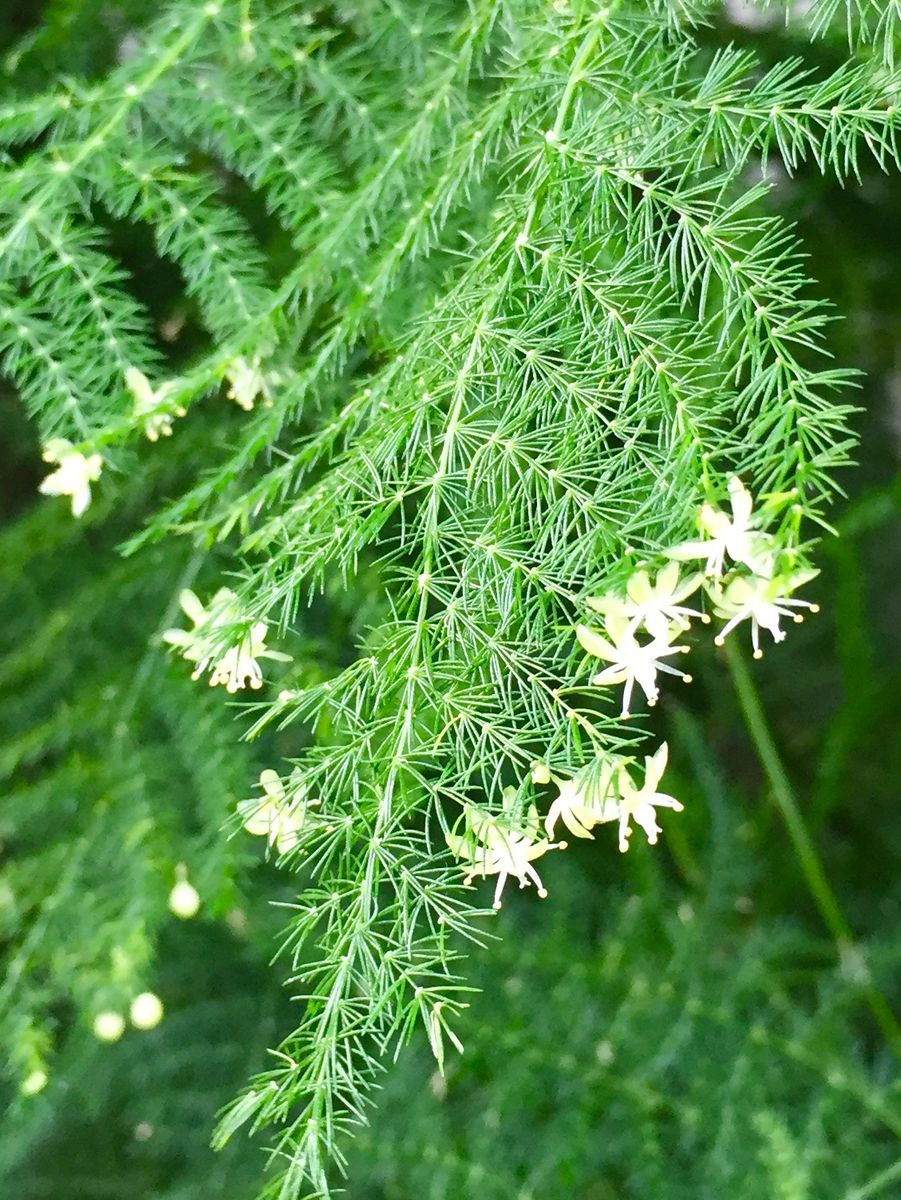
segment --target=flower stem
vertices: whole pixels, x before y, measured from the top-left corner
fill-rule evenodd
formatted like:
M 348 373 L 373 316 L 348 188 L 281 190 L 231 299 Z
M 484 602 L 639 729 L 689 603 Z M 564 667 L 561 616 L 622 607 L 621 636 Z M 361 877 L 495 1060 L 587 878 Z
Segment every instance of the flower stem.
M 770 788 L 771 795 L 784 822 L 810 893 L 836 944 L 840 963 L 849 973 L 854 972 L 865 980 L 864 997 L 880 1029 L 895 1055 L 901 1059 L 901 1028 L 884 995 L 872 981 L 865 959 L 829 882 L 821 859 L 807 829 L 792 786 L 769 727 L 760 697 L 744 657 L 733 638 L 725 643 L 725 655 L 747 730 Z

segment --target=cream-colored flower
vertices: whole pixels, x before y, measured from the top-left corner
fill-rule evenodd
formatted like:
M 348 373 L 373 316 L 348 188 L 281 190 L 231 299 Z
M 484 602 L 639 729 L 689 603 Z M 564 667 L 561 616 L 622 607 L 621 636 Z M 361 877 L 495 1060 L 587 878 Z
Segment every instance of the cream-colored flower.
M 236 646 L 230 647 L 214 664 L 209 680 L 210 686 L 223 685 L 230 694 L 249 686 L 256 691 L 264 686 L 262 672 L 257 660 L 261 658 L 277 658 L 288 662 L 288 656 L 267 650 L 265 641 L 267 630 L 266 622 L 255 622 Z
M 279 854 L 285 854 L 296 846 L 306 819 L 308 808 L 320 804 L 318 799 L 305 799 L 299 772 L 295 770 L 291 777 L 293 799 L 289 799 L 284 782 L 274 770 L 266 769 L 260 773 L 260 782 L 264 795 L 259 799 L 251 799 L 239 802 L 238 811 L 242 818 L 244 830 L 253 835 L 265 835 L 270 846 L 275 846 Z
M 709 589 L 717 615 L 726 619 L 726 623 L 714 639 L 717 645 L 722 645 L 730 632 L 743 621 L 750 620 L 754 658 L 761 658 L 763 653 L 759 643 L 760 628 L 766 629 L 777 643 L 784 639 L 785 633 L 780 626 L 781 617 L 787 617 L 798 623 L 803 622 L 803 615 L 796 610 L 803 607 L 814 613 L 820 611 L 817 604 L 792 598 L 793 591 L 816 576 L 816 571 L 803 571 L 770 579 L 758 577 L 737 577 L 721 590 Z
M 668 640 L 671 626 L 681 631 L 689 627 L 691 617 L 697 617 L 706 623 L 710 618 L 699 610 L 685 606 L 682 602 L 696 592 L 702 581 L 702 574 L 694 573 L 680 580 L 680 566 L 674 560 L 659 570 L 653 583 L 648 572 L 643 569 L 636 570 L 629 578 L 624 597 L 613 594 L 585 598 L 587 606 L 599 614 L 627 617 L 629 631 L 635 633 L 641 624 L 654 637 Z
M 271 403 L 266 379 L 260 368 L 260 356 L 256 355 L 250 360 L 240 357 L 235 358 L 227 367 L 225 373 L 230 385 L 226 395 L 246 411 L 251 411 L 257 398 L 262 396 L 265 404 Z
M 633 689 L 636 683 L 643 689 L 649 705 L 653 706 L 658 699 L 659 691 L 656 681 L 658 671 L 678 676 L 685 682 L 691 682 L 691 676 L 663 662 L 664 658 L 688 651 L 689 647 L 672 645 L 668 637 L 656 637 L 642 645 L 631 630 L 628 618 L 622 615 L 612 615 L 605 619 L 606 638 L 583 625 L 578 626 L 576 632 L 580 645 L 590 654 L 611 664 L 591 679 L 592 684 L 601 685 L 625 683 L 621 716 L 628 718 Z
M 620 770 L 618 785 L 620 795 L 619 806 L 619 848 L 621 852 L 628 851 L 632 820 L 644 830 L 649 844 L 654 845 L 662 831 L 656 820 L 656 809 L 663 807 L 683 812 L 683 805 L 673 797 L 657 790 L 659 783 L 667 765 L 668 747 L 665 741 L 654 755 L 645 758 L 645 774 L 641 787 L 636 787 L 626 766 Z
M 698 527 L 705 536 L 704 540 L 684 542 L 666 553 L 675 560 L 706 559 L 705 574 L 718 578 L 723 574 L 726 558 L 745 565 L 758 575 L 769 576 L 773 573 L 774 555 L 773 541 L 771 536 L 754 528 L 751 521 L 753 505 L 752 497 L 737 476 L 732 476 L 728 482 L 732 518 L 708 503 L 703 504 L 697 516 Z
M 56 469 L 40 483 L 39 490 L 42 494 L 56 496 L 71 496 L 71 512 L 76 518 L 82 515 L 91 502 L 91 484 L 99 479 L 103 464 L 102 456 L 97 453 L 85 455 L 74 449 L 71 442 L 63 438 L 54 438 L 49 441 L 43 451 L 42 457 L 46 462 L 58 464 Z
M 126 386 L 134 398 L 133 418 L 143 421 L 145 434 L 150 441 L 155 442 L 162 436 L 170 436 L 172 432 L 172 423 L 175 418 L 186 415 L 186 409 L 180 405 L 173 405 L 169 398 L 176 387 L 172 381 L 164 383 L 154 390 L 147 376 L 137 368 L 129 367 L 125 373 Z
M 561 820 L 572 835 L 581 838 L 593 838 L 591 830 L 598 824 L 617 819 L 619 814 L 618 795 L 618 778 L 621 762 L 609 755 L 570 779 L 554 779 L 559 793 L 552 803 L 545 819 L 545 829 L 548 837 L 553 837 L 557 821 Z
M 540 898 L 548 895 L 532 862 L 550 850 L 565 847 L 565 843 L 554 843 L 540 836 L 540 823 L 536 806 L 530 805 L 526 813 L 524 825 L 515 826 L 515 789 L 505 789 L 502 813 L 495 816 L 474 805 L 468 804 L 464 807 L 464 821 L 467 832 L 462 835 L 447 833 L 447 843 L 453 854 L 469 866 L 464 882 L 469 885 L 476 876 L 498 875 L 493 904 L 494 909 L 500 909 L 502 893 L 510 874 L 518 879 L 521 888 L 535 884 Z
M 207 669 L 211 671 L 210 686 L 222 685 L 232 694 L 247 686 L 257 690 L 263 686 L 262 673 L 257 660 L 265 658 L 289 662 L 290 656 L 268 649 L 265 642 L 267 630 L 266 622 L 253 622 L 235 645 L 222 650 L 227 628 L 242 625 L 242 615 L 237 596 L 229 589 L 224 588 L 215 593 L 207 609 L 192 591 L 185 589 L 180 596 L 180 605 L 194 624 L 193 630 L 170 629 L 163 632 L 163 641 L 178 647 L 185 660 L 197 664 L 191 678 L 197 680 Z

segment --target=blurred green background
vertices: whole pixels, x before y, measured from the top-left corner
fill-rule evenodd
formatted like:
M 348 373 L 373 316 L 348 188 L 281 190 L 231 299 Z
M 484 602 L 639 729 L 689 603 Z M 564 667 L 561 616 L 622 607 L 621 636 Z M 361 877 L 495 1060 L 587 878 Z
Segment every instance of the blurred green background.
M 846 473 L 847 500 L 830 515 L 841 536 L 820 547 L 821 576 L 808 590 L 823 609 L 750 671 L 808 835 L 858 948 L 838 947 L 815 898 L 741 710 L 728 664 L 713 648 L 696 650 L 695 685 L 662 702 L 654 721 L 671 746 L 672 789 L 687 807 L 655 850 L 639 844 L 626 858 L 590 842 L 548 863 L 549 901 L 513 896 L 492 930 L 499 938 L 471 957 L 478 994 L 458 1030 L 466 1049 L 439 1078 L 422 1036 L 389 1073 L 372 1124 L 351 1149 L 347 1195 L 357 1200 L 670 1200 L 863 1200 L 901 1196 L 901 1098 L 894 1055 L 872 1007 L 901 1008 L 899 923 L 901 840 L 901 276 L 901 180 L 872 172 L 844 190 L 805 170 L 794 180 L 777 174 L 771 202 L 796 222 L 820 291 L 836 304 L 830 344 L 837 361 L 860 368 L 859 465 Z M 215 1113 L 265 1061 L 266 1050 L 289 1029 L 294 1006 L 281 963 L 270 966 L 281 916 L 267 902 L 291 897 L 289 880 L 246 853 L 234 866 L 241 909 L 227 896 L 218 908 L 231 919 L 173 923 L 164 933 L 154 977 L 169 1011 L 160 1028 L 109 1047 L 75 1037 L 65 1044 L 53 1068 L 62 1085 L 11 1104 L 0 1143 L 2 1194 L 22 1200 L 102 1200 L 113 1198 L 250 1200 L 262 1184 L 263 1153 L 241 1137 L 218 1156 L 207 1148 Z M 129 5 L 70 4 L 70 19 L 5 66 L 24 72 L 102 70 L 128 26 Z M 28 518 L 39 473 L 34 440 L 8 390 L 0 399 L 4 431 L 3 499 L 8 523 Z M 96 527 L 75 548 L 89 574 L 140 516 L 125 510 L 106 534 Z M 707 38 L 752 42 L 773 60 L 792 52 L 791 36 L 778 29 L 751 31 L 722 22 Z M 178 280 L 146 280 L 145 249 L 117 230 L 118 248 L 164 314 Z M 3 45 L 34 27 L 39 5 L 0 8 Z M 109 37 L 82 39 L 78 31 L 102 9 Z M 110 588 L 140 586 L 140 558 Z M 264 746 L 263 762 L 291 746 Z

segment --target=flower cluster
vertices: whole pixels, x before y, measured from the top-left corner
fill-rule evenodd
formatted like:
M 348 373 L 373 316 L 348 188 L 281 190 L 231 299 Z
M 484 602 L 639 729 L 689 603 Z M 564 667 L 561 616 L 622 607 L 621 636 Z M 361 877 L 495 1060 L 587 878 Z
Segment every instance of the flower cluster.
M 70 441 L 63 438 L 52 438 L 45 447 L 42 456 L 45 462 L 56 464 L 57 468 L 40 483 L 39 491 L 46 495 L 71 497 L 71 509 L 73 516 L 80 517 L 91 503 L 91 484 L 99 479 L 103 464 L 102 456 L 97 453 L 86 455 L 75 449 Z
M 210 669 L 210 686 L 223 685 L 230 694 L 249 685 L 253 689 L 262 688 L 263 680 L 258 660 L 265 658 L 289 662 L 289 656 L 266 648 L 267 623 L 261 621 L 250 624 L 236 642 L 223 651 L 222 647 L 230 628 L 247 624 L 235 593 L 229 589 L 224 588 L 215 593 L 207 609 L 192 591 L 185 589 L 179 596 L 180 606 L 194 624 L 193 630 L 169 629 L 163 633 L 164 641 L 179 648 L 183 658 L 196 665 L 191 677 L 195 680 Z
M 263 798 L 240 801 L 237 808 L 245 830 L 252 835 L 266 835 L 269 846 L 275 846 L 279 854 L 285 854 L 297 845 L 308 816 L 308 808 L 318 805 L 320 801 L 316 798 L 307 799 L 299 772 L 296 768 L 288 781 L 295 798 L 290 799 L 284 782 L 274 770 L 266 769 L 261 772 L 259 780 L 263 793 Z
M 674 674 L 689 683 L 692 678 L 667 661 L 691 649 L 680 640 L 695 620 L 707 625 L 712 619 L 692 598 L 705 595 L 715 615 L 724 622 L 714 640 L 719 645 L 741 622 L 750 621 L 754 657 L 760 657 L 760 629 L 766 629 L 777 643 L 784 638 L 781 619 L 803 620 L 799 609 L 817 610 L 816 604 L 794 598 L 793 592 L 817 574 L 796 565 L 796 554 L 754 520 L 752 497 L 737 476 L 728 480 L 729 512 L 705 502 L 696 514 L 700 538 L 670 548 L 656 572 L 643 567 L 633 571 L 623 591 L 588 597 L 585 606 L 604 620 L 601 630 L 580 623 L 575 634 L 584 651 L 606 664 L 590 681 L 595 685 L 624 684 L 622 716 L 627 718 L 636 685 L 652 706 L 659 699 L 658 673 Z M 605 753 L 570 778 L 557 777 L 541 762 L 531 771 L 533 784 L 555 783 L 558 792 L 545 817 L 543 832 L 534 803 L 519 817 L 513 788 L 505 793 L 502 810 L 497 816 L 473 805 L 464 806 L 464 832 L 446 835 L 451 851 L 465 863 L 467 881 L 494 873 L 498 876 L 494 907 L 498 909 L 507 878 L 514 875 L 523 887 L 534 882 L 541 897 L 546 892 L 532 863 L 548 851 L 566 846 L 553 840 L 558 821 L 576 838 L 592 838 L 595 826 L 617 822 L 619 850 L 628 850 L 633 824 L 641 828 L 652 846 L 661 834 L 658 809 L 683 810 L 679 800 L 658 788 L 667 763 L 668 748 L 666 742 L 645 759 L 641 780 L 634 759 Z M 682 564 L 702 560 L 703 568 L 687 572 Z
M 591 839 L 593 826 L 613 821 L 618 821 L 620 852 L 628 851 L 632 821 L 644 830 L 649 844 L 655 845 L 661 830 L 656 818 L 656 808 L 669 808 L 678 812 L 683 810 L 682 804 L 670 795 L 659 791 L 658 787 L 667 764 L 668 747 L 665 741 L 654 754 L 645 758 L 643 782 L 637 787 L 630 768 L 632 760 L 606 756 L 597 764 L 570 779 L 553 779 L 558 788 L 558 795 L 551 806 L 544 824 L 548 837 L 552 837 L 558 819 L 576 836 Z
M 167 381 L 154 388 L 146 375 L 136 367 L 128 367 L 125 373 L 125 385 L 134 398 L 133 419 L 143 423 L 146 437 L 153 442 L 172 435 L 173 420 L 186 416 L 186 408 L 174 399 L 179 389 L 178 380 Z M 272 404 L 267 379 L 262 371 L 260 355 L 249 360 L 239 356 L 232 360 L 224 370 L 229 384 L 227 395 L 245 411 L 251 411 L 257 398 L 261 397 L 267 406 Z
M 477 876 L 498 875 L 493 908 L 500 909 L 502 892 L 509 876 L 515 876 L 523 888 L 534 882 L 540 897 L 547 895 L 533 862 L 552 849 L 566 849 L 567 842 L 553 840 L 558 820 L 576 837 L 591 839 L 595 825 L 618 822 L 620 852 L 629 848 L 633 822 L 644 830 L 649 844 L 655 845 L 661 830 L 655 815 L 659 807 L 681 812 L 683 807 L 677 799 L 658 790 L 667 761 L 668 747 L 664 742 L 655 754 L 645 758 L 643 780 L 636 784 L 633 759 L 606 753 L 570 779 L 557 777 L 542 763 L 534 766 L 531 777 L 534 784 L 555 783 L 558 792 L 544 819 L 543 836 L 537 807 L 531 803 L 523 813 L 517 811 L 516 790 L 510 787 L 504 791 L 501 813 L 494 815 L 470 803 L 463 808 L 463 833 L 449 832 L 446 840 L 453 854 L 464 861 L 467 885 Z
M 707 624 L 711 617 L 699 608 L 690 607 L 684 602 L 700 591 L 705 592 L 716 616 L 725 621 L 714 640 L 719 646 L 735 627 L 746 620 L 750 622 L 754 657 L 761 657 L 760 630 L 765 628 L 777 643 L 785 638 L 780 619 L 804 620 L 799 608 L 817 612 L 818 605 L 792 597 L 794 592 L 817 573 L 793 566 L 779 571 L 780 559 L 788 557 L 773 535 L 757 527 L 753 519 L 753 499 L 738 477 L 734 476 L 727 482 L 731 515 L 709 503 L 702 504 L 696 519 L 701 538 L 681 543 L 664 553 L 668 561 L 653 577 L 643 568 L 635 571 L 627 582 L 625 594 L 611 593 L 585 599 L 588 608 L 604 617 L 603 632 L 580 624 L 575 632 L 585 652 L 609 664 L 591 679 L 592 685 L 624 684 L 622 717 L 628 717 L 634 688 L 637 683 L 651 706 L 658 700 L 657 673 L 675 674 L 690 683 L 691 677 L 664 660 L 690 650 L 686 644 L 676 644 L 695 618 Z M 703 569 L 683 576 L 680 564 L 703 559 Z

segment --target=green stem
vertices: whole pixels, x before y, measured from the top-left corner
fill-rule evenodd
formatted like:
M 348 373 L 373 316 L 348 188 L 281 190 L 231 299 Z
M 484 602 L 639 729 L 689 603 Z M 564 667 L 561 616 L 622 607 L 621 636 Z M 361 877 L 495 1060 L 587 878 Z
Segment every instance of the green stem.
M 807 829 L 791 783 L 768 725 L 760 697 L 745 660 L 735 641 L 726 641 L 725 655 L 746 726 L 776 805 L 784 822 L 811 895 L 836 944 L 840 961 L 844 966 L 865 972 L 866 984 L 864 996 L 879 1027 L 895 1055 L 901 1059 L 901 1028 L 885 997 L 871 980 L 864 957 L 830 884 L 820 857 Z
M 622 0 L 614 0 L 608 5 L 604 14 L 597 14 L 592 22 L 591 27 L 582 42 L 574 60 L 555 115 L 555 119 L 551 131 L 555 138 L 559 138 L 568 118 L 571 105 L 577 89 L 584 79 L 584 71 L 598 47 L 607 19 Z M 536 189 L 523 225 L 522 232 L 525 236 L 529 235 L 545 191 L 547 183 L 547 178 Z

